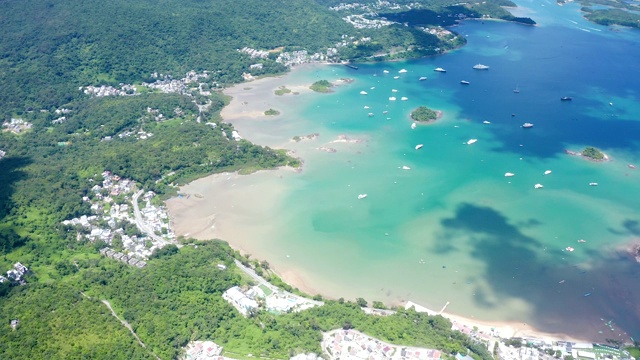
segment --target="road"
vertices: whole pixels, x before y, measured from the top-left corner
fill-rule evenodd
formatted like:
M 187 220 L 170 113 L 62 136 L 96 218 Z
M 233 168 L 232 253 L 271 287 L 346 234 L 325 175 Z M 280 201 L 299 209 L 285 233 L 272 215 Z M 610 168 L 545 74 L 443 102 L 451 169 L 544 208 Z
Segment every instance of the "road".
M 142 218 L 138 204 L 138 198 L 145 192 L 142 190 L 137 191 L 132 197 L 132 204 L 134 209 L 134 213 L 136 225 L 138 229 L 147 235 L 151 238 L 156 242 L 164 246 L 170 243 L 166 240 L 160 236 L 156 235 L 154 231 L 148 226 Z

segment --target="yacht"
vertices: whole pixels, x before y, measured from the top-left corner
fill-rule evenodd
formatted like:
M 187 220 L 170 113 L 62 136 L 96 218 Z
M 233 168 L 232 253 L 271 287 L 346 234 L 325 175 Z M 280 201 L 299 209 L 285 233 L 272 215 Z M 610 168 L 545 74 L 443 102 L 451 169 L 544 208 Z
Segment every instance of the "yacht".
M 367 197 L 367 194 L 359 194 L 358 197 L 358 199 L 363 199 Z
M 484 123 L 482 124 L 491 124 L 491 122 L 486 120 L 482 122 Z
M 399 70 L 399 73 L 405 73 L 408 71 L 406 69 L 403 69 Z
M 401 97 L 402 102 L 403 101 L 407 101 L 409 99 L 406 97 Z
M 477 64 L 473 66 L 473 69 L 481 70 L 485 70 L 489 69 L 489 66 L 488 66 L 481 64 Z
M 423 144 L 419 144 L 415 146 L 416 151 L 417 150 L 421 149 L 424 145 Z
M 552 174 L 550 173 L 553 171 L 550 170 L 546 170 L 544 173 L 544 175 Z
M 470 82 L 465 80 L 461 80 L 460 83 L 464 85 L 469 85 L 470 83 Z
M 596 182 L 592 182 L 588 184 L 591 186 L 598 186 L 598 183 Z
M 543 185 L 538 183 L 539 184 L 535 184 L 534 187 L 536 189 L 544 188 L 543 187 Z
M 368 113 L 369 118 L 370 117 L 373 117 L 374 115 L 374 113 Z
M 363 90 L 363 91 L 360 92 L 361 95 L 367 95 L 368 93 L 367 92 Z
M 396 99 L 396 97 L 389 97 L 390 102 L 391 101 L 395 101 Z
M 572 99 L 571 97 L 565 96 L 560 99 L 562 101 L 571 101 Z
M 412 122 L 411 129 L 415 129 L 417 126 L 415 122 L 413 124 Z
M 402 169 L 405 170 L 410 170 L 411 168 L 410 167 L 405 165 L 406 166 L 402 166 Z
M 467 141 L 466 144 L 469 145 L 473 144 L 478 141 L 476 140 L 478 139 L 471 139 Z
M 521 126 L 524 128 L 532 128 L 533 126 L 533 124 L 531 123 L 527 123 L 529 122 L 525 123 Z
M 420 76 L 419 81 L 421 81 L 427 80 L 427 77 L 423 77 L 425 76 L 421 77 Z
M 383 70 L 383 73 L 389 73 L 389 71 L 387 70 Z
M 446 72 L 446 70 L 442 68 L 438 67 L 439 68 L 434 69 L 434 71 L 439 72 L 444 72 L 442 73 Z
M 507 177 L 511 177 L 515 175 L 516 174 L 508 172 L 503 176 Z

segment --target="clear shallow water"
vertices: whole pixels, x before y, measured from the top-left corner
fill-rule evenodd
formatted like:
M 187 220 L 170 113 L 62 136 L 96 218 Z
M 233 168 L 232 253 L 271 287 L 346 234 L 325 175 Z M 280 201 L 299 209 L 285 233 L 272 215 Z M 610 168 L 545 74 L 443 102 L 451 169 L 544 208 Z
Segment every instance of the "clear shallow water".
M 288 81 L 304 84 L 320 79 L 354 78 L 354 83 L 338 87 L 334 93 L 298 95 L 295 105 L 288 104 L 280 119 L 257 123 L 235 123 L 251 141 L 293 148 L 306 159 L 305 172 L 249 185 L 255 194 L 268 190 L 274 180 L 287 185 L 279 200 L 267 204 L 255 201 L 256 212 L 269 213 L 268 222 L 246 219 L 240 236 L 260 238 L 252 248 L 280 269 L 295 269 L 308 284 L 330 296 L 394 302 L 410 300 L 438 310 L 449 300 L 447 311 L 486 320 L 511 320 L 527 323 L 543 331 L 604 338 L 640 338 L 640 266 L 615 249 L 640 237 L 640 170 L 629 169 L 626 164 L 640 165 L 639 33 L 627 30 L 614 32 L 582 20 L 575 6 L 523 1 L 523 11 L 540 23 L 537 27 L 495 22 L 466 22 L 454 29 L 468 37 L 468 46 L 443 56 L 409 62 L 358 65 L 359 70 L 336 66 L 297 71 Z M 422 104 L 445 112 L 440 122 L 411 130 L 408 113 Z M 579 150 L 588 145 L 600 148 L 614 159 L 608 163 L 594 163 L 564 154 L 564 149 Z M 287 142 L 292 136 L 320 132 L 320 139 L 293 144 Z M 328 144 L 339 134 L 367 140 L 357 144 Z M 476 62 L 492 66 L 487 72 L 471 69 Z M 337 154 L 315 150 L 322 145 L 337 148 Z M 521 129 L 523 122 L 535 123 L 533 129 Z M 615 332 L 603 324 L 613 319 Z M 573 96 L 572 102 L 560 102 L 562 96 Z M 472 137 L 479 140 L 474 145 L 463 144 Z M 448 70 L 443 74 L 432 71 L 437 66 Z M 504 178 L 504 172 L 516 173 L 515 177 Z M 358 201 L 361 192 L 369 196 Z M 415 144 L 425 144 L 416 152 Z M 545 186 L 534 190 L 536 182 Z

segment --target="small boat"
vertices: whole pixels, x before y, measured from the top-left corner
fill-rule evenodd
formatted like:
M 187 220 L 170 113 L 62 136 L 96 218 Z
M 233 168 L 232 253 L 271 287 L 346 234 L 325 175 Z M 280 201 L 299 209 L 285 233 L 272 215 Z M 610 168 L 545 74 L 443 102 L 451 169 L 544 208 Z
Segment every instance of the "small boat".
M 469 85 L 470 83 L 470 82 L 465 80 L 461 80 L 460 83 L 464 85 Z
M 369 88 L 372 90 L 376 89 L 375 88 L 375 85 L 374 87 Z
M 552 174 L 550 173 L 553 171 L 550 170 L 546 170 L 544 173 L 544 175 Z
M 473 144 L 478 141 L 476 140 L 478 139 L 471 139 L 467 141 L 466 144 L 469 145 Z
M 576 242 L 580 243 L 584 243 L 587 241 L 583 239 L 581 239 Z
M 389 73 L 389 71 L 387 70 L 383 70 L 383 73 Z
M 383 110 L 383 114 L 387 114 L 389 112 L 385 110 L 384 112 Z
M 582 296 L 586 297 L 589 297 L 591 295 L 590 291 L 589 293 L 586 293 Z
M 613 103 L 611 102 L 608 104 L 611 106 L 613 106 Z
M 411 129 L 415 129 L 417 126 L 415 122 L 413 124 L 412 122 Z
M 527 123 L 529 122 L 525 123 L 521 126 L 524 128 L 532 128 L 533 126 L 533 124 L 531 123 Z
M 405 170 L 410 170 L 411 168 L 407 166 L 402 166 L 402 169 Z
M 596 182 L 590 182 L 589 185 L 592 186 L 598 186 L 598 183 Z
M 628 168 L 632 169 L 636 169 L 637 167 L 636 166 L 632 164 L 628 164 Z
M 358 199 L 363 199 L 367 197 L 369 195 L 365 194 L 359 194 L 358 197 Z
M 534 187 L 536 189 L 544 188 L 543 187 L 543 185 L 538 183 L 539 184 L 535 184 Z
M 565 250 L 571 252 L 573 252 L 575 249 L 572 247 L 566 247 Z
M 396 99 L 396 97 L 389 97 L 390 102 L 391 101 L 395 101 Z
M 565 282 L 565 280 L 562 280 L 558 283 L 561 284 Z
M 370 107 L 365 105 L 364 108 L 365 109 L 369 109 Z
M 399 92 L 397 91 L 399 90 L 395 89 L 390 90 L 394 93 Z
M 367 92 L 363 90 L 363 91 L 360 92 L 361 95 L 367 95 L 368 93 Z
M 489 121 L 485 121 L 487 120 L 483 121 L 483 124 L 491 124 L 491 122 Z
M 398 76 L 394 76 L 394 79 L 398 79 L 401 77 Z
M 401 97 L 402 102 L 403 101 L 407 101 L 409 99 L 406 97 Z
M 434 69 L 434 71 L 439 72 L 444 72 L 442 73 L 446 72 L 446 70 L 442 68 L 438 67 L 439 68 Z
M 503 176 L 507 177 L 511 177 L 515 175 L 516 174 L 508 172 Z
M 408 71 L 406 69 L 403 69 L 399 70 L 399 73 L 405 73 Z
M 374 113 L 368 113 L 369 118 L 370 117 L 373 117 L 374 115 Z
M 570 101 L 573 99 L 570 97 L 566 96 L 564 97 L 563 97 L 559 100 L 564 101 Z
M 480 70 L 488 70 L 489 68 L 490 67 L 482 64 L 477 64 L 473 66 L 473 69 Z
M 424 145 L 423 144 L 419 144 L 415 146 L 416 151 L 417 150 L 421 149 Z
M 421 77 L 420 76 L 419 81 L 421 81 L 427 80 L 427 77 L 423 77 L 425 76 Z

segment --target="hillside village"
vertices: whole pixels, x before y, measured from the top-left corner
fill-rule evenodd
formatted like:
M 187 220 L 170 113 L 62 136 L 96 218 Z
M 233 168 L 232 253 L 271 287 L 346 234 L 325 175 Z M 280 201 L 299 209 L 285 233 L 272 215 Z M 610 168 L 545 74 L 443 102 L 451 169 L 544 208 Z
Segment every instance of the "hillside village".
M 170 227 L 168 214 L 164 206 L 153 205 L 152 201 L 157 194 L 150 191 L 137 190 L 135 182 L 129 179 L 124 179 L 108 171 L 104 171 L 100 177 L 103 181 L 94 180 L 95 184 L 88 196 L 83 197 L 83 201 L 90 204 L 92 215 L 84 215 L 78 218 L 63 221 L 63 225 L 76 230 L 78 239 L 86 239 L 93 242 L 102 241 L 108 246 L 101 251 L 103 255 L 140 267 L 145 265 L 144 261 L 157 249 L 175 241 L 176 237 Z M 140 209 L 138 202 L 141 195 L 144 206 Z

